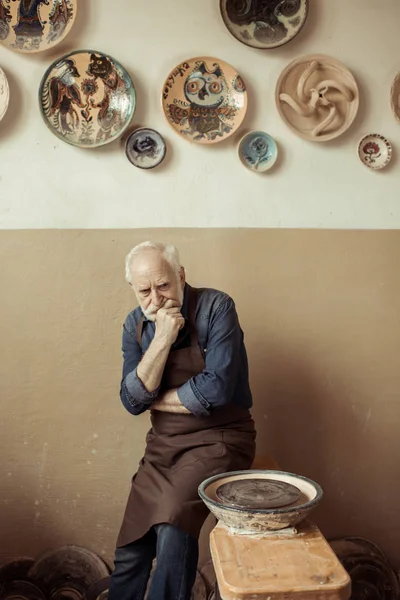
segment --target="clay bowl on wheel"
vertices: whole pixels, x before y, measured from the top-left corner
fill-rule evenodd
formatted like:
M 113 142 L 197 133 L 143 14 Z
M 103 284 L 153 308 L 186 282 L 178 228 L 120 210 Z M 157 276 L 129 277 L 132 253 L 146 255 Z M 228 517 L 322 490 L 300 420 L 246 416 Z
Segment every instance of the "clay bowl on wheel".
M 221 523 L 236 533 L 247 534 L 256 534 L 293 527 L 304 519 L 319 503 L 323 494 L 321 487 L 313 481 L 305 477 L 286 472 L 269 470 L 246 470 L 220 474 L 207 479 L 199 487 L 199 495 L 209 509 Z M 257 486 L 257 479 L 262 481 L 258 484 L 262 487 L 269 482 L 274 490 L 275 498 L 278 502 L 271 502 L 271 494 L 267 494 L 266 505 L 275 505 L 269 508 L 262 508 L 262 494 L 253 493 L 253 502 L 248 492 L 253 485 L 255 490 Z M 226 489 L 231 493 L 237 481 L 243 489 L 244 480 L 249 480 L 246 501 L 245 493 L 235 501 L 234 495 L 221 492 Z M 279 503 L 279 497 L 283 497 L 281 507 L 275 506 Z M 233 484 L 229 490 L 227 484 Z

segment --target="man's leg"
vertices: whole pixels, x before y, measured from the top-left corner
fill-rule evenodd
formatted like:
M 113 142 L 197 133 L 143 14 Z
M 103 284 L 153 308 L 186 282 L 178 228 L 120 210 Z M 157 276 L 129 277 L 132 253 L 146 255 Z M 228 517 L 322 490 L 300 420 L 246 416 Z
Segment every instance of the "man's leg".
M 188 534 L 169 524 L 160 524 L 155 526 L 157 537 L 156 565 L 150 584 L 148 600 L 190 600 L 192 587 L 195 581 L 198 558 L 198 540 Z
M 135 542 L 116 549 L 114 562 L 115 568 L 111 578 L 111 583 L 108 596 L 108 600 L 143 600 L 145 593 L 152 565 L 156 552 L 156 534 L 153 528 L 144 536 Z

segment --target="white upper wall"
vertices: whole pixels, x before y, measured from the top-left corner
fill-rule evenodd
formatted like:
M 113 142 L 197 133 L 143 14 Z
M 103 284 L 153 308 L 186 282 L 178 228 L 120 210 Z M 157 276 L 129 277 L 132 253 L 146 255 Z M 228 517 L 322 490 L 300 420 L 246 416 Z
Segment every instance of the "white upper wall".
M 400 228 L 400 168 L 397 156 L 400 151 L 400 124 L 396 122 L 390 108 L 389 95 L 391 84 L 400 67 L 400 0 L 310 0 L 310 13 L 306 26 L 294 40 L 282 48 L 268 51 L 251 49 L 235 40 L 226 29 L 219 14 L 219 0 L 149 0 L 145 2 L 120 0 L 79 0 L 80 12 L 73 33 L 53 51 L 31 56 L 22 55 L 0 48 L 0 64 L 9 78 L 12 96 L 11 107 L 0 127 L 0 228 L 128 228 L 151 227 L 289 227 L 338 228 Z M 80 150 L 58 140 L 43 124 L 38 107 L 38 87 L 45 69 L 58 56 L 77 48 L 89 48 L 111 54 L 129 70 L 138 93 L 138 104 L 132 125 L 156 128 L 166 137 L 169 155 L 161 167 L 149 172 L 138 170 L 126 160 L 122 143 L 117 142 L 97 150 Z M 170 70 L 185 59 L 202 55 L 215 56 L 233 65 L 243 75 L 249 90 L 249 110 L 240 132 L 222 143 L 207 147 L 193 145 L 182 139 L 170 128 L 161 111 L 161 87 Z M 324 53 L 343 61 L 354 74 L 360 86 L 361 100 L 359 115 L 350 130 L 342 138 L 326 143 L 308 143 L 295 136 L 280 119 L 274 103 L 275 84 L 282 69 L 296 57 L 312 53 Z M 271 173 L 261 175 L 248 172 L 237 159 L 236 146 L 241 134 L 251 129 L 263 129 L 276 138 L 283 158 Z M 391 166 L 381 172 L 371 172 L 359 162 L 356 152 L 359 139 L 368 132 L 380 132 L 393 142 L 395 154 Z

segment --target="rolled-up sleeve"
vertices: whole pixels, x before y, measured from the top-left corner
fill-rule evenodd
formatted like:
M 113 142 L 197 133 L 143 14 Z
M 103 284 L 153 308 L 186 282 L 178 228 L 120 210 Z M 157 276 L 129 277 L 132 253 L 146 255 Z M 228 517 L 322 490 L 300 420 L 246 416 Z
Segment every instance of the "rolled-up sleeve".
M 123 405 L 127 411 L 134 415 L 139 415 L 149 408 L 151 404 L 157 397 L 160 389 L 157 389 L 152 392 L 147 391 L 137 374 L 137 367 L 142 357 L 142 352 L 134 334 L 130 332 L 124 323 L 123 330 L 122 341 L 123 363 L 123 369 L 120 396 Z
M 205 368 L 201 373 L 193 377 L 177 390 L 178 396 L 183 405 L 196 416 L 209 415 L 213 408 L 224 406 L 231 401 L 239 374 L 240 362 L 240 353 L 242 345 L 243 337 L 234 303 L 230 297 L 226 297 L 216 310 L 210 321 L 205 359 Z

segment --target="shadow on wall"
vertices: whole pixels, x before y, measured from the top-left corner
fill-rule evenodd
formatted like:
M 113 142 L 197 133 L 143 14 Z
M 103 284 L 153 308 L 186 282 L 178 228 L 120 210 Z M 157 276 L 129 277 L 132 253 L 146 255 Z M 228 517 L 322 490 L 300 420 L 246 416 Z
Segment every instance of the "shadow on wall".
M 370 537 L 383 544 L 388 534 L 386 523 L 397 516 L 397 499 L 400 493 L 400 466 L 391 449 L 396 447 L 395 428 L 387 429 L 387 438 L 384 446 L 378 441 L 375 427 L 368 428 L 371 412 L 363 403 L 353 404 L 351 399 L 359 394 L 337 376 L 318 371 L 318 361 L 309 360 L 299 351 L 295 352 L 278 345 L 270 345 L 264 362 L 252 360 L 254 407 L 253 411 L 257 426 L 257 452 L 274 456 L 281 469 L 310 477 L 320 483 L 324 491 L 324 500 L 312 516 L 327 537 L 356 534 Z M 395 469 L 389 470 L 392 462 Z

